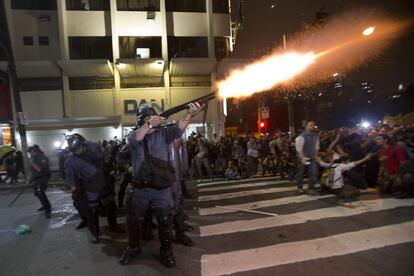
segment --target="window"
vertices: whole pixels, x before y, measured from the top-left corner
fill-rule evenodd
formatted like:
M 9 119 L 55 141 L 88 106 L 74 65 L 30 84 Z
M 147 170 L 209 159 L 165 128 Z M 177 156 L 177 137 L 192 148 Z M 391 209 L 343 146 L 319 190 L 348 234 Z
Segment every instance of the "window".
M 228 0 L 213 0 L 213 13 L 217 13 L 228 14 L 229 12 L 229 4 Z
M 35 91 L 56 90 L 62 90 L 62 78 L 56 77 L 58 78 L 24 78 L 18 79 L 19 92 L 20 91 Z
M 229 58 L 230 56 L 230 39 L 227 37 L 216 37 L 214 38 L 215 46 L 215 55 L 216 59 L 220 61 L 221 60 L 224 58 Z
M 107 59 L 112 61 L 112 40 L 110 36 L 105 36 L 101 37 L 69 37 L 69 51 L 70 59 Z
M 208 57 L 208 44 L 207 37 L 178 37 L 168 36 L 168 50 L 169 58 L 191 57 L 198 58 L 204 58 Z
M 74 78 L 69 78 L 69 86 L 70 90 L 83 90 L 102 89 L 112 89 L 114 86 L 114 81 L 113 77 L 72 77 Z
M 36 10 L 56 10 L 57 8 L 57 1 L 55 0 L 11 0 L 11 5 L 12 9 Z
M 23 44 L 27 46 L 30 46 L 34 44 L 33 39 L 34 38 L 30 36 L 26 36 L 24 37 L 23 38 Z
M 161 37 L 119 37 L 120 58 L 137 58 L 137 53 L 136 48 L 148 48 L 150 52 L 150 58 L 162 58 L 162 53 L 161 48 L 162 46 L 161 41 Z
M 169 12 L 206 12 L 206 1 L 204 0 L 166 0 L 166 10 Z
M 108 0 L 66 0 L 66 9 L 69 10 L 82 10 L 101 11 L 109 11 L 110 9 L 110 1 Z
M 39 45 L 40 45 L 44 46 L 49 45 L 49 37 L 47 36 L 39 36 L 38 41 L 39 41 Z
M 117 0 L 117 10 L 122 11 L 160 11 L 160 4 L 159 0 Z

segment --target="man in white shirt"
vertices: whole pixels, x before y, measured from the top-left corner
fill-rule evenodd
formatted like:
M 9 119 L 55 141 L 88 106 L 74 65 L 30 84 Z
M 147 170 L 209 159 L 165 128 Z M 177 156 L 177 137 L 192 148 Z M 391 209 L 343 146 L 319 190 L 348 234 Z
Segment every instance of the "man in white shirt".
M 320 183 L 326 186 L 330 192 L 331 192 L 342 198 L 355 196 L 359 194 L 359 190 L 355 187 L 344 183 L 343 173 L 361 164 L 371 158 L 372 154 L 370 153 L 362 159 L 354 162 L 350 162 L 350 157 L 347 155 L 343 155 L 338 161 L 342 163 L 335 162 L 331 163 L 327 163 L 318 158 L 318 162 L 320 166 L 329 169 L 325 175 L 324 179 L 324 183 Z

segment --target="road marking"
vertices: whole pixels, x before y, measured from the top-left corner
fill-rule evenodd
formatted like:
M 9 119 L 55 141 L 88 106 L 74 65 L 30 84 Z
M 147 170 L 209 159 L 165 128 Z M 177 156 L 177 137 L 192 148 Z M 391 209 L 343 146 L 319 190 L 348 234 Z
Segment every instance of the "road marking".
M 225 205 L 221 205 L 225 207 L 236 208 L 252 210 L 261 208 L 268 207 L 283 205 L 293 203 L 301 203 L 320 199 L 336 197 L 333 195 L 314 196 L 306 195 L 300 195 L 298 196 L 287 197 L 268 200 L 259 201 L 251 202 L 241 204 Z M 209 208 L 203 208 L 199 209 L 199 213 L 201 216 L 228 213 L 236 212 L 238 211 L 228 209 L 224 209 L 215 207 Z
M 246 191 L 232 192 L 214 195 L 210 195 L 200 196 L 198 197 L 198 201 L 209 201 L 227 199 L 241 197 L 256 195 L 281 192 L 293 191 L 297 190 L 297 186 L 289 186 L 291 187 L 287 187 L 269 188 L 252 190 Z M 319 186 L 314 186 L 317 187 Z
M 249 220 L 241 220 L 210 225 L 200 226 L 200 236 L 206 236 L 232 233 L 249 231 L 274 227 L 298 224 L 321 219 L 328 218 L 346 217 L 369 212 L 393 209 L 399 207 L 413 206 L 414 199 L 399 199 L 390 198 L 384 199 L 359 201 L 355 206 L 355 208 L 348 208 L 340 206 L 318 209 L 273 217 L 261 218 Z
M 281 179 L 278 177 L 260 177 L 256 178 L 251 178 L 238 180 L 234 180 L 230 181 L 228 180 L 224 181 L 210 182 L 198 184 L 197 187 L 201 187 L 212 186 L 222 184 L 226 184 L 233 185 L 233 184 L 249 182 L 255 181 L 266 180 L 272 180 Z
M 259 214 L 269 216 L 277 216 L 277 214 L 268 212 L 257 211 L 249 209 L 234 208 L 230 207 L 222 206 L 217 206 L 215 207 L 220 208 L 230 210 L 243 212 Z
M 280 184 L 289 183 L 289 181 L 270 181 L 268 182 L 264 182 L 250 183 L 234 185 L 225 186 L 213 187 L 204 188 L 198 189 L 198 192 L 207 192 L 214 191 L 227 190 L 240 188 L 251 187 L 256 187 L 272 185 Z
M 414 241 L 414 221 L 403 223 L 364 230 L 346 233 L 310 240 L 285 243 L 270 246 L 210 255 L 203 255 L 201 259 L 202 276 L 219 275 L 224 275 L 282 265 L 348 254 Z

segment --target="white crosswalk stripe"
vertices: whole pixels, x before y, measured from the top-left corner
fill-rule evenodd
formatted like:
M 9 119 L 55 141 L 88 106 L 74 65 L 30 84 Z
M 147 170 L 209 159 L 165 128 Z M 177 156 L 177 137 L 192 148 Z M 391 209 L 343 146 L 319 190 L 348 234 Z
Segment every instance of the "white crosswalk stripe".
M 371 190 L 362 194 L 366 197 L 352 203 L 340 204 L 331 193 L 327 195 L 311 196 L 306 194 L 285 196 L 277 195 L 272 199 L 272 194 L 287 192 L 296 190 L 294 184 L 287 186 L 285 181 L 279 181 L 274 180 L 260 182 L 246 181 L 234 182 L 230 185 L 216 185 L 212 184 L 199 187 L 200 194 L 198 199 L 200 206 L 213 206 L 198 209 L 203 222 L 199 227 L 201 239 L 207 244 L 201 259 L 201 275 L 227 275 L 240 272 L 250 272 L 262 269 L 276 269 L 280 266 L 309 261 L 315 262 L 326 258 L 351 254 L 402 244 L 414 243 L 414 199 L 381 198 Z M 303 239 L 297 237 L 287 242 L 282 242 L 273 236 L 281 232 L 276 229 L 296 229 L 291 226 L 306 229 L 309 223 L 321 225 L 322 232 L 313 233 Z M 371 225 L 366 222 L 354 225 L 347 230 L 335 229 L 335 224 L 328 221 L 339 221 L 342 226 L 353 222 L 355 217 L 371 218 Z M 402 218 L 387 222 L 385 214 L 389 213 L 394 214 L 405 209 L 405 214 Z M 254 237 L 259 230 L 263 239 L 255 246 Z M 276 217 L 269 216 L 263 217 L 264 213 L 278 213 L 279 208 L 285 210 Z M 257 211 L 261 214 L 238 212 L 238 210 Z M 216 200 L 221 201 L 214 208 Z M 238 189 L 249 189 L 245 191 L 238 191 Z M 257 200 L 259 195 L 266 195 Z M 327 231 L 324 225 L 329 226 Z M 298 233 L 307 233 L 302 230 Z M 213 245 L 219 242 L 218 247 Z
M 268 181 L 266 182 L 254 183 L 250 183 L 234 185 L 230 185 L 215 187 L 201 188 L 197 190 L 200 192 L 207 192 L 224 190 L 228 190 L 241 188 L 254 187 L 258 187 L 263 188 L 263 186 L 278 185 L 276 184 L 290 183 L 287 181 Z
M 265 247 L 231 252 L 211 255 L 203 255 L 201 262 L 203 276 L 218 275 L 225 275 L 238 272 L 245 271 L 292 263 L 353 253 L 361 251 L 414 241 L 414 221 L 404 223 L 336 235 L 311 240 L 281 244 Z
M 209 201 L 227 199 L 241 197 L 256 195 L 266 194 L 273 193 L 286 192 L 293 191 L 297 190 L 297 188 L 292 186 L 288 187 L 268 188 L 267 188 L 235 192 L 230 192 L 221 194 L 200 196 L 198 197 L 198 201 Z
M 238 208 L 242 209 L 251 210 L 267 207 L 277 206 L 286 204 L 295 203 L 301 203 L 314 200 L 335 197 L 332 195 L 315 196 L 305 195 L 300 195 L 296 196 L 288 197 L 274 199 L 270 200 L 256 201 L 240 204 L 226 205 L 227 207 L 234 208 Z M 209 208 L 199 208 L 199 214 L 203 216 L 208 215 L 220 214 L 236 212 L 235 210 L 225 209 L 214 207 Z
M 413 206 L 414 202 L 414 199 L 407 199 L 403 200 L 399 199 L 390 198 L 388 199 L 384 199 L 361 201 L 353 208 L 349 208 L 342 206 L 312 210 L 287 215 L 283 215 L 276 217 L 269 217 L 250 220 L 246 220 L 227 222 L 213 225 L 201 226 L 200 231 L 201 236 L 215 235 L 254 230 L 279 226 L 297 224 L 327 218 L 352 216 L 368 212 L 382 211 L 399 207 L 409 206 Z
M 243 179 L 235 181 L 226 181 L 228 180 L 222 181 L 217 181 L 202 183 L 198 184 L 197 187 L 202 188 L 200 187 L 214 186 L 222 184 L 230 185 L 234 185 L 238 183 L 249 183 L 257 181 L 265 181 L 276 180 L 280 178 L 278 177 L 260 177 L 256 178 L 248 179 Z

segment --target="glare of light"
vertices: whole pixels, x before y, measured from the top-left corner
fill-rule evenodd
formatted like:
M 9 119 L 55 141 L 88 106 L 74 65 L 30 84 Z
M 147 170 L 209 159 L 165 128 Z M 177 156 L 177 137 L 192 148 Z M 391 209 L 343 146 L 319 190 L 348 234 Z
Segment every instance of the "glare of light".
M 305 53 L 288 52 L 288 53 L 271 55 L 259 61 L 249 65 L 240 70 L 235 70 L 225 79 L 217 84 L 218 95 L 222 98 L 239 97 L 247 97 L 252 95 L 257 92 L 268 90 L 277 85 L 290 81 L 304 71 L 316 60 L 317 56 L 313 52 Z
M 370 127 L 370 123 L 365 121 L 365 122 L 362 123 L 362 127 L 365 128 L 369 128 Z
M 380 120 L 378 121 L 379 125 L 382 121 Z
M 63 149 L 67 148 L 68 146 L 68 144 L 66 140 L 61 144 L 60 148 Z
M 263 123 L 265 122 L 261 122 L 260 124 L 260 128 L 261 126 L 263 128 L 265 124 Z
M 272 9 L 275 8 L 275 4 L 272 4 L 270 8 Z
M 124 63 L 120 63 L 116 64 L 118 68 L 118 69 L 122 69 L 126 67 L 126 64 Z
M 399 84 L 398 87 L 399 92 L 400 91 L 403 90 L 404 87 L 403 84 Z
M 331 76 L 336 77 L 340 74 L 336 72 L 337 73 L 335 73 Z
M 369 27 L 365 29 L 362 33 L 364 36 L 368 36 L 374 33 L 375 29 L 375 27 Z
M 55 141 L 54 143 L 54 147 L 59 148 L 61 145 L 62 144 L 58 141 Z
M 225 97 L 223 100 L 223 112 L 224 116 L 227 116 L 228 112 L 227 114 L 227 100 Z

